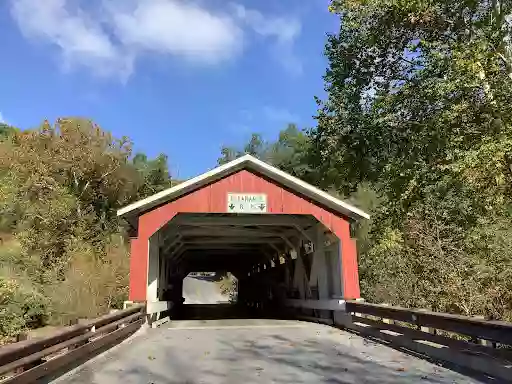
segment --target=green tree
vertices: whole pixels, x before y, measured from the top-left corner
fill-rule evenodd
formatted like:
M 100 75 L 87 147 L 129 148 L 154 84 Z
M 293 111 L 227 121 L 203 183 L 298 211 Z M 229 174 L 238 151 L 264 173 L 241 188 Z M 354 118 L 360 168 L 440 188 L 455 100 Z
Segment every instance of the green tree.
M 497 177 L 503 185 L 509 184 L 510 119 L 512 112 L 512 96 L 509 60 L 510 52 L 510 3 L 453 0 L 449 1 L 413 1 L 387 0 L 383 1 L 334 1 L 330 8 L 342 15 L 341 33 L 329 36 L 326 51 L 330 66 L 325 76 L 328 98 L 320 103 L 317 128 L 314 135 L 317 165 L 324 168 L 328 183 L 338 184 L 346 190 L 354 190 L 359 182 L 365 180 L 378 181 L 399 198 L 407 194 L 411 200 L 419 193 L 424 182 L 438 181 L 450 171 L 463 175 L 469 162 L 480 157 L 480 150 L 501 155 L 488 178 Z
M 269 148 L 266 155 L 266 160 L 281 169 L 297 177 L 308 178 L 312 175 L 312 170 L 308 163 L 308 152 L 310 145 L 310 141 L 307 135 L 294 124 L 289 124 L 286 128 L 280 131 L 276 142 L 272 143 Z
M 16 132 L 16 128 L 13 127 L 7 124 L 3 123 L 0 122 L 0 140 L 4 140 L 15 132 Z
M 0 169 L 9 183 L 1 188 L 6 192 L 7 212 L 20 215 L 15 218 L 17 235 L 27 253 L 38 253 L 45 269 L 67 262 L 64 257 L 69 239 L 74 237 L 81 238 L 98 246 L 98 252 L 104 245 L 103 238 L 119 229 L 115 209 L 128 202 L 135 193 L 136 187 L 133 181 L 138 173 L 127 162 L 130 151 L 129 143 L 126 139 L 116 140 L 87 119 L 58 119 L 53 127 L 47 121 L 37 130 L 20 132 L 0 145 Z
M 273 142 L 268 142 L 259 134 L 253 133 L 249 141 L 240 149 L 224 146 L 221 150 L 221 156 L 218 160 L 218 164 L 224 164 L 246 154 L 249 154 L 296 176 L 305 177 L 311 173 L 307 160 L 310 141 L 308 137 L 303 131 L 299 130 L 295 124 L 288 124 L 287 127 L 279 132 L 277 140 Z
M 156 158 L 151 160 L 143 153 L 137 153 L 133 158 L 132 163 L 142 179 L 142 183 L 138 191 L 138 197 L 143 198 L 149 196 L 172 186 L 173 185 L 168 167 L 168 157 L 164 154 L 159 154 Z
M 229 162 L 235 159 L 244 155 L 248 154 L 261 159 L 265 158 L 267 151 L 267 144 L 259 133 L 252 133 L 250 140 L 246 143 L 242 149 L 239 149 L 227 146 L 223 146 L 221 149 L 221 156 L 218 160 L 218 164 L 221 165 Z
M 3 301 L 13 301 L 5 315 L 10 319 L 0 325 L 0 334 L 9 335 L 23 328 L 41 325 L 50 315 L 52 322 L 64 322 L 71 316 L 93 316 L 106 311 L 112 306 L 119 307 L 127 296 L 128 255 L 123 227 L 116 214 L 117 209 L 130 202 L 157 192 L 171 185 L 166 156 L 162 155 L 153 160 L 140 153 L 131 160 L 131 142 L 126 138 L 117 139 L 90 120 L 78 118 L 60 118 L 53 125 L 46 121 L 37 129 L 23 131 L 9 128 L 0 143 L 0 225 L 3 232 L 0 247 L 0 296 L 4 295 Z M 86 311 L 75 304 L 85 302 Z M 12 320 L 22 313 L 25 319 Z M 36 302 L 45 303 L 37 307 Z
M 325 77 L 327 99 L 319 100 L 318 125 L 311 133 L 312 142 L 309 159 L 321 176 L 318 182 L 325 187 L 333 186 L 346 194 L 353 193 L 363 181 L 384 198 L 375 214 L 361 259 L 364 293 L 368 299 L 457 312 L 512 318 L 512 305 L 484 302 L 485 296 L 491 302 L 511 285 L 511 278 L 507 271 L 512 265 L 506 246 L 510 234 L 502 225 L 509 220 L 512 186 L 512 92 L 510 35 L 512 2 L 468 1 L 334 0 L 329 9 L 341 17 L 340 33 L 328 37 L 326 52 L 329 64 Z M 512 297 L 505 293 L 505 302 L 512 303 Z M 500 249 L 499 257 L 488 249 Z M 491 232 L 488 228 L 503 228 Z

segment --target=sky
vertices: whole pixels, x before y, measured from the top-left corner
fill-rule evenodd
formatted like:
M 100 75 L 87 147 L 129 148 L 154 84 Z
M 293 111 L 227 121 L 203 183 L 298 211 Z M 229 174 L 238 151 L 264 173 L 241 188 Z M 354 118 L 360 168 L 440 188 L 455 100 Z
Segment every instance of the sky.
M 313 96 L 324 96 L 322 77 L 327 65 L 323 52 L 327 33 L 338 31 L 339 19 L 327 11 L 329 0 L 105 0 L 0 0 L 0 89 L 0 120 L 24 129 L 36 127 L 45 119 L 52 121 L 62 116 L 77 116 L 89 118 L 118 137 L 127 136 L 133 141 L 134 152 L 141 151 L 153 157 L 161 153 L 167 154 L 172 175 L 176 178 L 189 178 L 214 167 L 222 145 L 241 145 L 256 131 L 270 141 L 290 122 L 302 128 L 313 127 L 316 108 Z

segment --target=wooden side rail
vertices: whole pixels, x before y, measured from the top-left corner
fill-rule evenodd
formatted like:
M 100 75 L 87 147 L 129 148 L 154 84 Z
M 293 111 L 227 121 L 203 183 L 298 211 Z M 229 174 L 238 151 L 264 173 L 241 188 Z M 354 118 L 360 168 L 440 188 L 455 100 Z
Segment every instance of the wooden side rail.
M 381 340 L 391 345 L 405 348 L 432 358 L 452 363 L 465 368 L 504 380 L 512 380 L 512 323 L 497 321 L 488 321 L 483 319 L 415 309 L 410 309 L 379 304 L 373 304 L 357 301 L 345 301 L 345 311 L 341 315 L 337 324 L 352 331 Z
M 346 301 L 346 311 L 350 313 L 360 313 L 368 315 L 372 315 L 381 318 L 390 319 L 407 323 L 420 327 L 426 327 L 455 333 L 477 339 L 512 345 L 512 323 L 497 321 L 490 321 L 478 318 L 413 309 L 353 301 Z
M 83 324 L 67 327 L 63 330 L 48 337 L 24 341 L 8 345 L 0 348 L 0 383 L 30 383 L 40 378 L 51 376 L 71 363 L 92 357 L 99 349 L 113 345 L 136 331 L 145 322 L 145 304 L 136 304 L 126 309 L 106 315 Z

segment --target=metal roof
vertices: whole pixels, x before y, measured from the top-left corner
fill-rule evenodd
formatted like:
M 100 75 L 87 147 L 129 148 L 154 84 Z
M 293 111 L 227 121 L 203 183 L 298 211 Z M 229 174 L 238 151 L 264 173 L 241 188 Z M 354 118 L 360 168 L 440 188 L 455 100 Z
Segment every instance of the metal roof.
M 194 191 L 234 173 L 244 169 L 250 170 L 263 175 L 281 185 L 289 188 L 317 203 L 326 207 L 337 213 L 356 219 L 364 218 L 369 219 L 370 217 L 367 213 L 297 178 L 250 155 L 246 155 L 186 181 L 173 187 L 131 204 L 118 210 L 117 215 L 121 217 L 135 216 L 147 211 L 155 207 L 178 198 L 184 195 Z

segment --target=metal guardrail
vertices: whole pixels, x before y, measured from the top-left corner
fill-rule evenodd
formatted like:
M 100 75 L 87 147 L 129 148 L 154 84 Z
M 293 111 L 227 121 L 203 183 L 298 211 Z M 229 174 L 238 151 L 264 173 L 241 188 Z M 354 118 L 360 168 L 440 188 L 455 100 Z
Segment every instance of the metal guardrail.
M 60 371 L 73 362 L 90 357 L 100 349 L 111 346 L 132 334 L 141 327 L 145 319 L 145 304 L 136 304 L 126 309 L 109 314 L 83 324 L 71 326 L 48 337 L 23 341 L 8 345 L 0 348 L 0 384 L 14 383 L 18 384 L 25 383 L 31 383 L 43 377 L 47 377 Z

